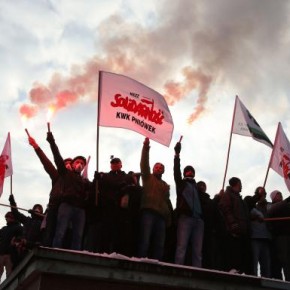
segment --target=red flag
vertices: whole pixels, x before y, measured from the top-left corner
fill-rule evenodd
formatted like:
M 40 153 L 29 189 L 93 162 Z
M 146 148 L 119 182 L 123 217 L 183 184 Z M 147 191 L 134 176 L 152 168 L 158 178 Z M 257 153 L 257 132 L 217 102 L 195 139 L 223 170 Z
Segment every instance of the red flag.
M 287 187 L 290 192 L 290 144 L 288 139 L 283 130 L 281 123 L 279 122 L 276 134 L 274 146 L 271 157 L 270 162 L 270 167 L 280 175 L 284 178 Z
M 167 104 L 163 96 L 157 92 L 133 79 L 122 75 L 100 71 L 99 116 L 99 125 L 107 127 L 117 127 L 132 130 L 141 134 L 166 146 L 169 146 L 171 141 L 173 129 L 173 120 Z
M 11 154 L 11 149 L 10 134 L 9 132 L 2 152 L 0 158 L 0 196 L 2 195 L 4 182 L 4 178 L 12 175 L 13 173 L 12 163 Z

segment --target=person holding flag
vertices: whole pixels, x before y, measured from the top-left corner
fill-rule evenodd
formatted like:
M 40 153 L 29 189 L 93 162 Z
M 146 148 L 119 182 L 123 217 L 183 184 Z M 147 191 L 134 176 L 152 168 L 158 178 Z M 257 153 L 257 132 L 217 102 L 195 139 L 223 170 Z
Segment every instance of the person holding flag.
M 10 194 L 9 199 L 9 200 L 11 207 L 11 211 L 14 215 L 15 219 L 23 225 L 24 229 L 23 235 L 27 242 L 27 246 L 32 248 L 41 244 L 42 241 L 41 226 L 43 218 L 43 209 L 42 205 L 38 204 L 35 204 L 32 209 L 32 210 L 27 211 L 32 215 L 30 216 L 25 216 L 24 214 L 20 213 L 17 207 L 17 205 L 13 194 Z
M 148 257 L 159 260 L 162 260 L 164 252 L 164 246 L 166 235 L 166 226 L 169 226 L 171 222 L 171 216 L 173 211 L 169 196 L 169 185 L 161 179 L 165 169 L 163 164 L 159 162 L 155 163 L 152 174 L 150 171 L 149 159 L 150 143 L 149 138 L 146 137 L 143 144 L 140 166 L 142 175 L 143 191 L 141 202 L 140 238 L 138 250 L 138 257 Z M 151 245 L 152 245 L 152 254 L 148 252 Z

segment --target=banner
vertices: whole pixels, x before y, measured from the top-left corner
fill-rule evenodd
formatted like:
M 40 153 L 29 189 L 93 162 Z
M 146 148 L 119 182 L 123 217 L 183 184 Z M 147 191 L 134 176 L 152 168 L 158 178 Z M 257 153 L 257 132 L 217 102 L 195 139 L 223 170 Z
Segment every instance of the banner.
M 256 120 L 239 99 L 237 95 L 236 98 L 233 125 L 232 129 L 232 133 L 251 137 L 255 140 L 264 144 L 272 148 L 273 148 L 273 144 L 264 132 Z
M 163 96 L 157 92 L 137 81 L 128 77 L 108 72 L 100 71 L 99 94 L 99 125 L 107 127 L 117 127 L 132 130 L 166 146 L 169 146 L 172 138 L 173 128 L 173 120 L 167 104 Z
M 0 156 L 0 196 L 2 195 L 4 182 L 5 177 L 11 176 L 13 173 L 12 163 L 11 154 L 11 147 L 10 138 L 10 134 L 9 132 L 4 146 L 4 147 Z
M 270 168 L 271 168 L 284 178 L 287 187 L 290 192 L 290 144 L 288 139 L 284 132 L 284 131 L 280 122 L 279 122 L 277 130 L 273 149 L 270 161 Z

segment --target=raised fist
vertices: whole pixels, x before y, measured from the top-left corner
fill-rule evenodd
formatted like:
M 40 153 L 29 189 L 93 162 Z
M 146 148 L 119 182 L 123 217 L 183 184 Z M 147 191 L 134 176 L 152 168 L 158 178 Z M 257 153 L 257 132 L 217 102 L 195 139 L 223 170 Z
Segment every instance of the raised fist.
M 52 133 L 51 132 L 47 132 L 47 136 L 46 140 L 50 143 L 53 143 L 54 142 L 54 138 Z
M 181 143 L 179 142 L 177 142 L 174 148 L 176 154 L 179 154 L 181 151 Z
M 149 146 L 150 142 L 149 138 L 147 137 L 146 137 L 143 143 L 145 146 Z
M 9 199 L 10 205 L 11 205 L 15 206 L 16 204 L 13 194 L 10 194 Z

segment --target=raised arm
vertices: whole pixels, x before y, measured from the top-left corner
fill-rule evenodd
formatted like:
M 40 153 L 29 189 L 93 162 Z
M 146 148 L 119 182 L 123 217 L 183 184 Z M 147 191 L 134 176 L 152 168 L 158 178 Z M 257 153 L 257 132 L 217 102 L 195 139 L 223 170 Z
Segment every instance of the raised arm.
M 35 151 L 45 170 L 48 174 L 53 182 L 57 179 L 58 175 L 57 169 L 55 167 L 45 154 L 41 148 L 39 146 L 35 140 L 35 139 L 30 136 L 29 136 L 28 140 L 30 145 L 34 148 Z
M 52 133 L 50 132 L 48 132 L 47 135 L 47 141 L 49 142 L 54 159 L 55 163 L 57 167 L 58 172 L 62 175 L 66 173 L 66 169 L 64 161 L 60 153 L 57 145 L 56 145 L 54 137 Z
M 182 176 L 180 166 L 180 157 L 179 157 L 181 150 L 181 143 L 179 142 L 177 142 L 174 148 L 175 153 L 174 160 L 174 179 L 176 184 L 179 184 L 182 180 Z
M 26 222 L 27 218 L 26 216 L 18 211 L 16 202 L 15 201 L 13 194 L 10 194 L 9 199 L 10 204 L 11 208 L 11 210 L 16 220 L 23 224 Z
M 142 178 L 147 178 L 150 174 L 149 156 L 150 144 L 149 138 L 147 137 L 146 137 L 143 143 L 142 151 L 141 156 L 140 167 L 142 175 Z

